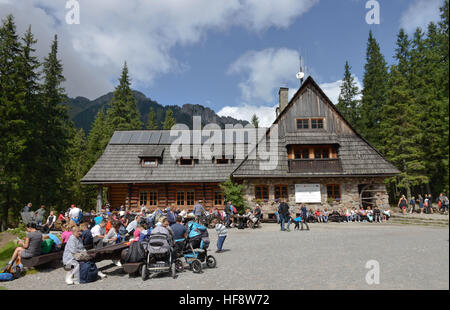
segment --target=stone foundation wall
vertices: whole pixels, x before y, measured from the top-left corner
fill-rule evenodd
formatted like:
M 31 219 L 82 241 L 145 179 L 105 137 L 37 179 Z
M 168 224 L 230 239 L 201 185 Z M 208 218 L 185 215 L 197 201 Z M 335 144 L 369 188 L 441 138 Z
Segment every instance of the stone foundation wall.
M 384 178 L 319 178 L 315 179 L 248 179 L 243 182 L 245 186 L 244 193 L 244 199 L 252 209 L 255 205 L 255 185 L 269 185 L 269 198 L 267 202 L 262 203 L 261 208 L 265 218 L 270 214 L 274 213 L 277 209 L 278 204 L 274 202 L 275 198 L 275 185 L 287 185 L 288 189 L 289 204 L 293 213 L 300 213 L 300 204 L 296 204 L 295 199 L 295 184 L 320 184 L 321 190 L 321 203 L 306 203 L 307 209 L 326 208 L 329 210 L 351 208 L 359 208 L 360 204 L 360 198 L 358 185 L 363 184 L 373 184 L 371 191 L 372 195 L 377 206 L 382 209 L 389 207 L 389 198 L 384 183 Z M 337 202 L 329 203 L 327 193 L 327 184 L 340 184 L 341 201 Z

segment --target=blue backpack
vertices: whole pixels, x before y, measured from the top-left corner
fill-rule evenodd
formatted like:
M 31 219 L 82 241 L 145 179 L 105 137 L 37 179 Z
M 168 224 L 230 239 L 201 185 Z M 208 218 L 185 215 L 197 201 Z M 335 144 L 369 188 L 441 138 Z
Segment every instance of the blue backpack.
M 98 270 L 95 263 L 92 261 L 87 261 L 85 262 L 79 262 L 80 264 L 80 272 L 79 270 L 80 276 L 80 283 L 88 283 L 96 281 L 98 276 Z
M 0 281 L 10 281 L 14 280 L 14 278 L 13 274 L 9 273 L 0 273 Z
M 204 233 L 207 229 L 206 227 L 196 222 L 190 222 L 188 225 L 188 237 L 191 239 L 200 235 Z

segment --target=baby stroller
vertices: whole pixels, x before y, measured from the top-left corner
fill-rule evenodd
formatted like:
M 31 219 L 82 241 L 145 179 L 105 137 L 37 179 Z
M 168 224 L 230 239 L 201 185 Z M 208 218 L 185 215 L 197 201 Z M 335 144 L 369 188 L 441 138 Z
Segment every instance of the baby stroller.
M 216 268 L 216 259 L 212 255 L 208 255 L 207 250 L 209 246 L 209 235 L 206 227 L 196 222 L 189 222 L 187 226 L 187 237 L 184 241 L 184 245 L 183 256 L 190 269 L 195 273 L 200 273 L 202 270 L 202 263 L 206 261 L 206 265 L 210 268 Z
M 158 226 L 153 229 L 147 242 L 142 242 L 143 246 L 147 253 L 145 262 L 141 267 L 141 276 L 144 281 L 151 274 L 170 273 L 174 279 L 176 275 L 175 261 L 172 240 L 170 234 L 167 229 L 161 226 Z

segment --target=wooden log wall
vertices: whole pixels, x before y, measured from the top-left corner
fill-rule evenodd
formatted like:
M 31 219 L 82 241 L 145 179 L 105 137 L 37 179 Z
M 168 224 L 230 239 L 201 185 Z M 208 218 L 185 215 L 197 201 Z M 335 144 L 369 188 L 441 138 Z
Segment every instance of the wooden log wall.
M 140 200 L 140 191 L 157 191 L 157 206 L 147 206 L 148 209 L 153 210 L 158 207 L 165 208 L 173 204 L 177 207 L 176 195 L 178 191 L 194 191 L 194 205 L 199 200 L 203 200 L 203 206 L 208 209 L 214 207 L 219 209 L 223 209 L 224 205 L 214 205 L 214 193 L 221 190 L 218 183 L 187 183 L 177 184 L 172 183 L 168 184 L 132 184 L 130 187 L 130 194 L 128 191 L 128 184 L 114 184 L 108 186 L 109 202 L 114 210 L 122 205 L 127 206 L 127 199 L 129 193 L 130 204 L 130 210 L 140 210 L 139 200 Z M 187 210 L 192 210 L 194 206 L 186 206 Z M 149 194 L 147 198 L 149 201 Z M 184 208 L 182 205 L 180 208 Z

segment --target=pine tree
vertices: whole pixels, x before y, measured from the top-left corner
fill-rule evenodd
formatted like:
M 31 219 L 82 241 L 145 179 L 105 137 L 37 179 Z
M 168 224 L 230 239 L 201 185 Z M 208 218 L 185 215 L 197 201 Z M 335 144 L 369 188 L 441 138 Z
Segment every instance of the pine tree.
M 356 126 L 359 120 L 359 100 L 356 98 L 359 94 L 359 90 L 354 77 L 350 72 L 351 68 L 347 61 L 345 65 L 345 69 L 343 81 L 341 87 L 341 91 L 339 97 L 338 102 L 336 106 L 343 115 L 347 121 L 354 126 Z
M 148 116 L 147 129 L 150 130 L 157 130 L 159 129 L 157 123 L 155 119 L 155 113 L 153 108 L 150 108 L 149 114 Z
M 251 122 L 254 127 L 254 128 L 258 128 L 259 126 L 259 119 L 256 115 L 255 113 L 252 117 Z
M 131 84 L 128 72 L 128 68 L 126 62 L 125 62 L 119 82 L 119 84 L 116 88 L 113 94 L 113 98 L 110 104 L 110 107 L 107 111 L 107 119 L 113 131 L 118 130 L 138 130 L 142 129 L 142 123 L 140 119 L 140 113 L 137 107 L 137 103 L 134 97 L 130 86 Z
M 8 15 L 2 22 L 0 29 L 0 130 L 0 201 L 2 207 L 0 231 L 5 230 L 8 225 L 8 218 L 10 210 L 14 212 L 19 208 L 20 193 L 19 192 L 23 174 L 23 166 L 22 161 L 23 155 L 26 150 L 26 124 L 22 117 L 25 112 L 25 108 L 24 101 L 26 96 L 26 92 L 24 80 L 21 75 L 22 63 L 20 59 L 21 46 L 17 35 L 14 20 L 12 15 Z
M 413 94 L 410 90 L 408 83 L 407 75 L 403 75 L 396 65 L 392 66 L 389 80 L 387 96 L 387 104 L 383 105 L 382 116 L 382 121 L 380 125 L 381 135 L 380 151 L 402 172 L 394 178 L 396 187 L 405 190 L 408 198 L 411 198 L 411 187 L 427 184 L 429 180 L 426 171 L 425 161 L 426 155 L 420 143 L 421 132 L 417 120 L 417 107 L 414 102 Z
M 42 153 L 38 155 L 40 162 L 38 169 L 38 176 L 41 180 L 39 192 L 41 196 L 40 202 L 50 206 L 56 206 L 61 199 L 63 194 L 62 185 L 64 174 L 64 163 L 66 160 L 66 149 L 68 145 L 68 119 L 66 107 L 63 104 L 67 98 L 64 89 L 62 85 L 65 80 L 63 73 L 63 67 L 61 61 L 57 58 L 58 46 L 57 36 L 55 35 L 49 55 L 45 59 L 43 65 L 43 73 L 44 79 L 41 90 L 41 98 L 43 115 L 47 121 L 42 123 Z
M 88 141 L 87 150 L 89 166 L 92 166 L 100 157 L 104 151 L 109 141 L 110 137 L 111 129 L 110 129 L 106 119 L 105 110 L 103 106 L 98 112 L 88 136 Z
M 396 53 L 394 57 L 397 61 L 397 65 L 396 68 L 401 74 L 405 76 L 411 72 L 409 72 L 410 68 L 411 46 L 411 42 L 403 28 L 401 28 L 399 33 L 397 37 L 397 45 L 396 50 L 395 48 Z
M 176 123 L 174 118 L 173 117 L 173 111 L 170 109 L 169 108 L 166 112 L 165 119 L 163 125 L 163 129 L 166 130 L 170 130 Z
M 367 139 L 370 143 L 376 147 L 379 146 L 380 138 L 379 130 L 381 119 L 381 113 L 383 105 L 386 104 L 386 92 L 387 88 L 386 84 L 388 79 L 388 71 L 386 62 L 383 55 L 381 54 L 379 45 L 370 30 L 367 48 L 365 70 L 363 82 L 364 86 L 362 93 L 362 97 L 360 111 L 361 118 L 357 128 L 363 137 Z
M 68 127 L 69 142 L 66 151 L 67 155 L 67 159 L 64 164 L 65 174 L 64 190 L 66 193 L 63 197 L 62 204 L 67 206 L 72 203 L 79 204 L 83 206 L 95 205 L 95 189 L 89 186 L 80 184 L 81 178 L 85 175 L 90 167 L 86 158 L 88 158 L 88 147 L 86 138 L 83 129 L 76 129 L 72 122 Z
M 26 94 L 24 100 L 25 110 L 22 117 L 26 122 L 26 130 L 27 140 L 26 145 L 27 151 L 23 153 L 24 175 L 24 180 L 21 187 L 22 198 L 26 201 L 38 201 L 38 191 L 40 179 L 36 173 L 36 166 L 40 165 L 37 154 L 42 154 L 41 149 L 43 145 L 41 141 L 42 131 L 42 124 L 47 121 L 46 115 L 44 115 L 41 107 L 39 93 L 40 86 L 38 82 L 40 78 L 39 68 L 40 64 L 35 54 L 34 44 L 38 43 L 31 31 L 30 25 L 22 39 L 22 46 L 20 55 L 21 65 L 21 76 L 24 81 Z

